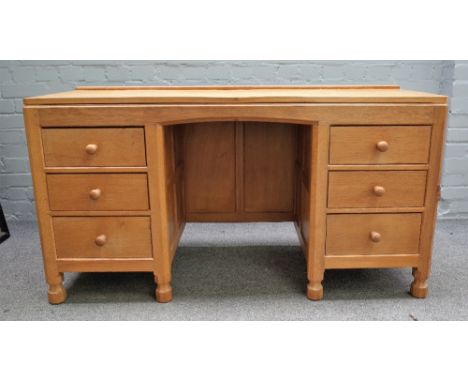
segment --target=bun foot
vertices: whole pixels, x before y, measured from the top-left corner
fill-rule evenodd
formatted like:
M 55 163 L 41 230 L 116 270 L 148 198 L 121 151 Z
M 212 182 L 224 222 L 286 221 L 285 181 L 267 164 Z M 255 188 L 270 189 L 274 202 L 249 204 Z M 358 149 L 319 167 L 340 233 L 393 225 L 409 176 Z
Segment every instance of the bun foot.
M 425 280 L 424 282 L 415 280 L 411 285 L 410 292 L 410 293 L 413 297 L 420 298 L 426 298 L 428 294 L 428 288 L 427 283 Z
M 323 287 L 321 283 L 322 282 L 309 282 L 307 286 L 307 295 L 308 299 L 315 301 L 321 300 L 323 297 Z
M 155 294 L 156 300 L 160 303 L 166 303 L 172 301 L 172 288 L 170 284 L 165 284 L 167 285 L 158 285 L 156 289 Z
M 58 284 L 56 285 L 49 285 L 48 294 L 48 300 L 50 304 L 59 304 L 63 303 L 66 299 L 67 298 L 67 294 L 63 284 Z
M 427 297 L 428 293 L 427 277 L 424 277 L 421 273 L 417 268 L 414 268 L 412 273 L 414 278 L 413 282 L 412 282 L 410 290 L 410 294 L 414 297 L 419 298 L 423 298 Z

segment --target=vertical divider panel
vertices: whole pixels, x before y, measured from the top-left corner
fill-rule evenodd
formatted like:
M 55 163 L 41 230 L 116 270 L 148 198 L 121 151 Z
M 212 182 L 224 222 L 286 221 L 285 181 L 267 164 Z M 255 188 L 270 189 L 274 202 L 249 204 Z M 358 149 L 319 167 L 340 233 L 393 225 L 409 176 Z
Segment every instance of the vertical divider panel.
M 235 127 L 236 125 L 236 132 L 235 143 L 236 147 L 235 152 L 236 158 L 235 162 L 236 170 L 236 212 L 240 213 L 244 212 L 244 203 L 245 199 L 244 184 L 244 123 L 240 121 L 237 121 Z

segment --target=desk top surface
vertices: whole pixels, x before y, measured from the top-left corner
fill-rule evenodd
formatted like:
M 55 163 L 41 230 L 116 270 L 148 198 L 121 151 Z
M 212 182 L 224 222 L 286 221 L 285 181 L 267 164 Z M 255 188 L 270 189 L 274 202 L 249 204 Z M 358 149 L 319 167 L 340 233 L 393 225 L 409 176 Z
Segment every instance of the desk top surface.
M 228 103 L 237 104 L 268 103 L 414 103 L 447 104 L 447 96 L 401 89 L 395 85 L 389 85 L 311 86 L 282 86 L 276 85 L 274 86 L 114 86 L 79 87 L 71 91 L 27 98 L 23 99 L 25 105 L 122 104 L 224 104 Z

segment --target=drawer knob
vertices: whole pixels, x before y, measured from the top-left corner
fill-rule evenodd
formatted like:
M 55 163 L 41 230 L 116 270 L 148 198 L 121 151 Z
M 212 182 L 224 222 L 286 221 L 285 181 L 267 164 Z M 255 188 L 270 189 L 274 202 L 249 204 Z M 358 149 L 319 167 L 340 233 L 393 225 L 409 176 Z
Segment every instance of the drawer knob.
M 94 200 L 96 200 L 100 198 L 102 193 L 101 190 L 102 189 L 97 188 L 96 189 L 92 189 L 89 193 L 89 197 Z
M 371 231 L 373 232 L 370 232 L 370 238 L 373 242 L 377 243 L 381 241 L 381 234 L 375 231 Z
M 375 187 L 374 185 L 373 191 L 375 195 L 381 197 L 379 196 L 383 196 L 385 192 L 385 188 L 382 186 L 380 186 L 376 185 Z
M 91 155 L 96 153 L 98 149 L 98 146 L 95 144 L 88 144 L 85 149 L 87 153 Z
M 376 145 L 377 149 L 381 152 L 385 152 L 389 149 L 389 145 L 387 141 L 378 141 Z
M 106 235 L 102 234 L 95 238 L 95 244 L 98 246 L 102 246 L 106 244 L 107 240 L 107 239 Z

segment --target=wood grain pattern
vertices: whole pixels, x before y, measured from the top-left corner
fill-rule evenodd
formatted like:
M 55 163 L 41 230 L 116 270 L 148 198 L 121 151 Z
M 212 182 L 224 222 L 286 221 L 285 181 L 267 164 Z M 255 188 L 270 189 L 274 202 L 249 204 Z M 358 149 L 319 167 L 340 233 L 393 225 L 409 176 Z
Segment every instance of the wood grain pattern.
M 305 245 L 305 251 L 306 259 L 308 256 L 308 247 L 310 240 L 310 195 L 307 188 L 303 182 L 301 182 L 300 187 L 301 187 L 300 202 L 300 221 L 299 219 L 300 235 Z
M 404 164 L 427 163 L 429 151 L 431 126 L 374 126 L 370 127 L 356 126 L 335 126 L 331 128 L 330 149 L 330 164 L 387 164 L 391 163 L 400 164 Z M 381 141 L 388 142 L 389 148 L 386 152 L 379 151 L 376 146 Z
M 42 137 L 44 144 L 44 154 L 46 166 L 66 167 L 79 166 L 146 166 L 146 161 L 143 128 L 123 128 L 64 128 L 42 129 Z M 97 145 L 97 151 L 93 154 L 88 154 L 85 147 L 90 144 Z
M 296 126 L 292 125 L 276 124 L 260 122 L 245 122 L 244 127 L 244 207 L 246 212 L 292 212 L 294 207 L 295 178 L 294 173 L 297 153 L 296 132 Z
M 150 219 L 146 217 L 55 217 L 53 220 L 54 234 L 57 253 L 57 258 L 152 258 L 152 253 Z M 100 245 L 96 244 L 96 238 L 101 235 L 106 235 L 106 241 L 104 245 Z
M 425 298 L 428 293 L 428 285 L 427 281 L 430 274 L 432 258 L 432 250 L 437 213 L 438 195 L 439 185 L 441 174 L 441 167 L 444 147 L 448 109 L 447 106 L 434 107 L 434 122 L 432 131 L 430 157 L 429 161 L 430 167 L 428 171 L 427 184 L 427 188 L 425 200 L 426 209 L 422 217 L 422 226 L 420 240 L 420 249 L 421 255 L 420 260 L 417 266 L 413 268 L 413 273 L 414 279 L 411 285 L 410 292 L 414 297 Z
M 57 267 L 60 272 L 152 272 L 154 268 L 154 260 L 151 258 L 103 258 L 64 258 L 62 259 L 57 259 Z
M 174 257 L 176 249 L 184 227 L 185 221 L 185 216 L 182 190 L 183 188 L 183 166 L 179 157 L 179 150 L 183 150 L 178 145 L 177 140 L 182 137 L 182 130 L 176 126 L 164 126 L 166 139 L 165 141 L 166 175 L 166 188 L 168 211 L 168 224 L 170 245 L 171 259 Z
M 372 208 L 395 207 L 414 207 L 423 206 L 426 186 L 426 171 L 338 171 L 329 173 L 328 208 L 365 207 Z M 376 193 L 376 187 L 380 187 L 383 194 Z
M 153 271 L 156 284 L 155 297 L 158 302 L 168 302 L 172 300 L 172 260 L 173 256 L 171 252 L 169 218 L 168 193 L 167 181 L 170 176 L 167 163 L 168 157 L 166 153 L 167 143 L 167 134 L 168 130 L 162 125 L 157 123 L 155 124 L 148 123 L 145 127 L 145 138 L 148 167 L 148 172 L 149 192 L 151 212 L 151 233 L 153 245 L 153 251 L 154 267 Z
M 323 298 L 323 288 L 322 283 L 324 276 L 325 267 L 324 262 L 326 237 L 327 233 L 326 222 L 326 210 L 327 194 L 328 172 L 327 166 L 328 162 L 329 149 L 330 125 L 325 122 L 319 122 L 311 125 L 311 140 L 305 143 L 310 146 L 311 159 L 309 182 L 310 195 L 309 208 L 308 214 L 310 218 L 309 233 L 310 239 L 308 243 L 307 270 L 308 283 L 307 288 L 307 297 L 312 300 L 319 300 Z
M 337 255 L 344 256 L 349 255 L 386 254 L 415 254 L 419 253 L 419 237 L 421 222 L 421 214 L 412 213 L 408 214 L 400 214 L 345 214 L 327 215 L 327 228 L 326 255 Z M 374 231 L 380 233 L 382 238 L 380 242 L 375 243 L 370 238 L 370 234 Z
M 38 110 L 28 109 L 24 111 L 24 118 L 25 122 L 31 171 L 34 188 L 35 201 L 44 267 L 45 278 L 48 285 L 48 301 L 52 304 L 58 304 L 62 303 L 66 300 L 67 294 L 63 284 L 63 273 L 59 270 L 57 265 L 52 220 L 48 213 L 49 209 L 48 202 L 46 176 L 43 170 L 44 166 L 44 161 L 40 121 Z
M 119 105 L 67 106 L 56 107 L 50 106 L 37 107 L 41 127 L 51 127 L 70 128 L 87 126 L 92 127 L 143 125 L 149 121 L 157 121 L 164 125 L 217 121 L 260 121 L 309 124 L 315 121 L 333 121 L 333 125 L 403 125 L 407 124 L 420 125 L 433 123 L 433 109 L 426 104 L 408 104 L 355 104 L 351 105 L 317 104 L 238 104 L 216 105 L 205 104 L 201 105 L 146 105 L 125 106 Z
M 245 121 L 243 122 L 224 122 L 187 124 L 183 126 L 185 151 L 183 156 L 186 212 L 188 221 L 254 221 L 258 219 L 265 221 L 290 220 L 294 213 L 294 208 L 296 145 L 296 125 Z
M 295 226 L 306 260 L 308 257 L 308 250 L 310 226 L 310 194 L 309 196 L 311 157 L 310 153 L 311 147 L 311 126 L 298 126 L 297 130 L 297 150 L 296 173 L 295 214 Z
M 50 209 L 56 211 L 83 211 L 92 210 L 96 211 L 119 210 L 149 210 L 147 174 L 48 174 L 47 179 Z M 97 199 L 92 197 L 91 192 L 99 190 L 100 195 Z
M 340 255 L 327 255 L 325 258 L 325 265 L 326 269 L 345 269 L 368 268 L 376 268 L 376 264 L 380 268 L 407 268 L 416 266 L 419 261 L 420 255 L 416 254 L 402 254 L 380 255 L 372 255 L 366 254 L 364 255 L 348 255 L 344 256 Z
M 236 208 L 236 200 L 235 187 L 236 183 L 235 150 L 235 122 L 212 122 L 208 123 L 190 124 L 185 126 L 185 134 L 184 138 L 185 146 L 184 160 L 185 176 L 185 187 L 186 209 L 188 213 L 203 212 L 234 212 Z
M 104 88 L 82 88 L 67 92 L 53 94 L 45 96 L 30 97 L 25 99 L 25 105 L 53 105 L 76 104 L 104 104 L 187 103 L 259 103 L 303 102 L 308 103 L 343 103 L 363 102 L 374 103 L 403 102 L 438 103 L 446 101 L 447 97 L 422 92 L 405 90 L 397 88 L 368 88 L 362 87 L 318 88 L 309 87 L 295 88 L 242 88 L 236 87 L 222 90 L 203 87 L 185 88 L 172 88 L 164 87 L 138 88 L 128 89 L 120 87 L 113 89 L 108 87 Z

